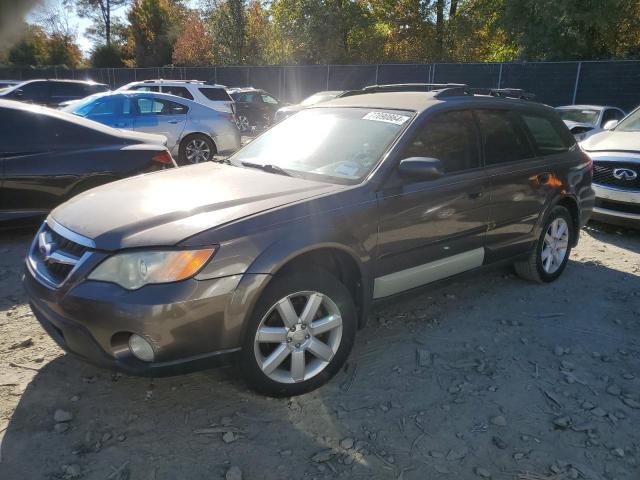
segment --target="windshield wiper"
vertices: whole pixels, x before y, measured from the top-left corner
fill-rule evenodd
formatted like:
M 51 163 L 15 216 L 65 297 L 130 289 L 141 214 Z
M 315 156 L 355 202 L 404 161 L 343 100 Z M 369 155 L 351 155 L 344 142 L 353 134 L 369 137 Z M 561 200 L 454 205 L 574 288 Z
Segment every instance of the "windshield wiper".
M 293 177 L 294 175 L 288 171 L 278 166 L 270 164 L 260 164 L 242 161 L 241 164 L 246 167 L 252 168 L 256 168 L 260 169 L 269 173 L 274 173 L 283 175 Z

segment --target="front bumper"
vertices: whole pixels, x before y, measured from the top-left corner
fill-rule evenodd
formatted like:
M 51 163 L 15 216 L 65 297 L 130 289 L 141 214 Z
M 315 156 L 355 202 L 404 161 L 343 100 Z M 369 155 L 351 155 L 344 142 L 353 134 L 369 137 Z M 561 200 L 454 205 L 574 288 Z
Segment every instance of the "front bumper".
M 113 284 L 93 281 L 83 281 L 66 291 L 53 289 L 38 281 L 28 267 L 23 280 L 34 314 L 48 334 L 66 351 L 94 364 L 136 375 L 155 376 L 170 375 L 228 363 L 239 348 L 245 319 L 241 315 L 228 315 L 241 276 L 233 276 L 209 280 L 190 280 L 162 285 L 149 285 L 136 291 L 127 291 Z M 128 348 L 128 338 L 132 332 L 141 335 L 153 346 L 155 357 L 154 362 L 144 362 L 135 358 Z
M 597 184 L 593 184 L 593 188 L 596 194 L 596 203 L 593 212 L 592 218 L 598 220 L 620 224 L 640 224 L 640 191 L 626 190 Z

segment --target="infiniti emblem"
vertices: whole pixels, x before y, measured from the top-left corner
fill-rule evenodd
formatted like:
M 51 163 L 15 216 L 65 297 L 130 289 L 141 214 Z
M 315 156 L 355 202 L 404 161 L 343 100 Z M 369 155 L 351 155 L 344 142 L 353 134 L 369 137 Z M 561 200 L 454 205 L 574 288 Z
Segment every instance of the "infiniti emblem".
M 638 175 L 636 171 L 630 169 L 624 168 L 617 168 L 613 170 L 613 175 L 616 179 L 632 181 L 636 179 Z
M 38 247 L 45 260 L 49 260 L 56 246 L 53 240 L 52 235 L 48 232 L 42 232 L 38 238 Z

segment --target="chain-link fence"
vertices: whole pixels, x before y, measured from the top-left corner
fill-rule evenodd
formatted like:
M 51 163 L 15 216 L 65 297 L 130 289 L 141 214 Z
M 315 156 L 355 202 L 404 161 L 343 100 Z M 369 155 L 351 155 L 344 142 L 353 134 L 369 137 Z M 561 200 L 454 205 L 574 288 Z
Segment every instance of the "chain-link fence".
M 563 104 L 588 104 L 611 105 L 629 110 L 640 104 L 640 61 L 587 61 L 581 62 L 473 63 L 395 64 L 363 65 L 248 66 L 184 67 L 77 69 L 50 68 L 36 69 L 0 67 L 0 78 L 23 80 L 37 78 L 89 79 L 109 84 L 113 89 L 130 82 L 157 78 L 207 81 L 234 87 L 251 86 L 264 89 L 285 101 L 296 102 L 316 91 L 354 89 L 374 84 L 426 82 L 439 83 L 449 82 L 464 83 L 474 87 L 522 88 L 535 93 L 539 101 L 555 106 Z

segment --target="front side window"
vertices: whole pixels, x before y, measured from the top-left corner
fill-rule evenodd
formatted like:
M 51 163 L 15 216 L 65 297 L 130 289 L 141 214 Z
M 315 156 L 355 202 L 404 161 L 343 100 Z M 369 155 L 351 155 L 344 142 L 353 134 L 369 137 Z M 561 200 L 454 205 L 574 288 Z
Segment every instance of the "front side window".
M 524 130 L 517 115 L 513 112 L 508 110 L 477 110 L 476 112 L 483 140 L 484 153 L 486 165 L 492 165 L 521 160 L 534 157 L 535 155 Z
M 445 173 L 453 173 L 480 167 L 477 133 L 472 113 L 468 111 L 452 111 L 438 114 L 428 120 L 420 130 L 404 153 L 404 157 L 426 157 L 440 160 Z
M 522 118 L 535 142 L 537 154 L 541 156 L 550 155 L 566 152 L 573 142 L 564 137 L 557 127 L 553 125 L 549 119 L 538 115 L 527 114 L 523 114 Z
M 186 114 L 189 108 L 178 103 L 162 99 L 144 98 L 138 98 L 137 101 L 138 112 L 142 115 L 175 115 Z
M 237 166 L 258 167 L 274 167 L 292 175 L 343 184 L 356 184 L 372 171 L 390 145 L 412 118 L 414 112 L 385 110 L 362 108 L 317 108 L 303 111 L 279 123 L 248 144 L 229 159 L 231 163 Z
M 17 93 L 18 91 L 22 92 L 21 99 L 29 101 L 42 101 L 47 99 L 49 95 L 49 84 L 46 82 L 30 82 L 17 87 L 17 88 L 13 91 Z

